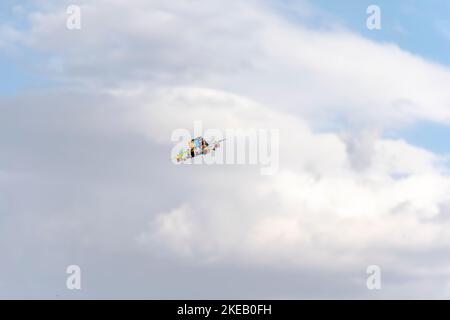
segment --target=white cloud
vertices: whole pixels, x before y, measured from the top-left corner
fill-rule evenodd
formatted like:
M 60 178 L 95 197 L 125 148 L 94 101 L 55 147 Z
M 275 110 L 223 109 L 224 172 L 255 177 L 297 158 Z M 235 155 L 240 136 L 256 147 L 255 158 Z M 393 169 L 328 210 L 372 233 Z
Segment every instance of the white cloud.
M 450 119 L 450 95 L 446 89 L 450 82 L 450 71 L 446 67 L 434 64 L 400 49 L 394 44 L 381 44 L 370 41 L 344 30 L 335 28 L 327 31 L 317 31 L 288 21 L 279 14 L 274 13 L 262 2 L 212 1 L 207 4 L 200 1 L 179 1 L 175 4 L 159 1 L 145 1 L 135 0 L 132 6 L 121 1 L 81 2 L 83 17 L 83 30 L 72 32 L 64 28 L 65 12 L 61 3 L 49 12 L 32 13 L 31 17 L 32 29 L 21 36 L 23 43 L 61 58 L 61 75 L 73 80 L 93 81 L 108 85 L 135 86 L 137 82 L 148 81 L 153 85 L 168 84 L 205 86 L 239 93 L 276 108 L 283 108 L 303 115 L 314 116 L 315 121 L 333 121 L 336 115 L 342 115 L 354 126 L 365 126 L 371 123 L 384 127 L 394 127 L 417 120 L 426 120 L 448 123 Z
M 233 265 L 276 270 L 283 268 L 298 272 L 321 270 L 323 276 L 345 271 L 348 282 L 353 283 L 351 272 L 375 263 L 411 278 L 414 284 L 437 271 L 435 265 L 424 269 L 422 259 L 430 251 L 447 249 L 450 244 L 447 221 L 441 218 L 450 200 L 450 178 L 440 156 L 402 141 L 383 137 L 384 128 L 397 128 L 412 121 L 427 120 L 449 123 L 450 117 L 450 71 L 390 44 L 374 43 L 343 30 L 316 31 L 288 21 L 261 2 L 219 1 L 101 1 L 81 1 L 83 25 L 80 32 L 66 30 L 64 4 L 52 2 L 44 10 L 30 14 L 31 29 L 26 31 L 10 30 L 7 43 L 19 43 L 52 56 L 47 62 L 47 73 L 82 89 L 78 95 L 75 90 L 57 91 L 48 96 L 26 96 L 3 102 L 1 126 L 13 139 L 1 141 L 8 155 L 0 170 L 24 173 L 27 180 L 1 181 L 1 187 L 14 186 L 8 193 L 17 202 L 20 186 L 31 203 L 16 207 L 9 203 L 6 209 L 18 212 L 4 220 L 10 224 L 27 225 L 27 217 L 33 213 L 35 228 L 23 241 L 32 249 L 40 241 L 44 247 L 56 239 L 78 248 L 122 255 L 170 256 L 178 263 L 187 261 L 196 267 Z M 279 175 L 265 177 L 249 166 L 173 166 L 170 161 L 171 131 L 177 128 L 190 128 L 195 120 L 202 120 L 206 128 L 279 128 L 281 136 Z M 448 275 L 448 258 L 438 256 L 442 275 Z M 387 294 L 406 294 L 397 283 Z M 319 133 L 314 130 L 324 124 L 335 130 Z M 0 236 L 16 239 L 17 235 L 7 232 Z
M 154 242 L 158 241 L 158 238 L 164 238 L 168 240 L 168 245 L 176 252 L 181 255 L 187 256 L 191 256 L 192 252 L 190 244 L 196 231 L 192 222 L 192 211 L 187 204 L 174 209 L 168 213 L 161 214 L 155 217 L 154 221 L 149 225 L 150 233 L 144 233 L 138 236 L 137 239 L 138 243 L 144 244 L 149 243 L 153 244 Z
M 245 127 L 262 126 L 281 127 L 281 146 L 280 173 L 273 177 L 261 177 L 255 172 L 220 168 L 204 173 L 187 183 L 197 190 L 192 198 L 186 198 L 191 208 L 187 216 L 184 204 L 159 217 L 154 221 L 161 228 L 146 230 L 140 237 L 153 239 L 148 244 L 155 250 L 155 232 L 158 240 L 157 252 L 163 246 L 192 259 L 206 263 L 240 263 L 278 267 L 316 267 L 329 265 L 340 268 L 362 266 L 369 257 L 383 264 L 389 264 L 401 269 L 403 256 L 397 253 L 425 250 L 434 246 L 446 246 L 450 245 L 445 223 L 440 225 L 429 220 L 441 215 L 441 205 L 449 201 L 450 181 L 442 165 L 440 157 L 422 149 L 409 145 L 403 141 L 370 137 L 373 148 L 367 156 L 369 160 L 364 168 L 354 166 L 351 149 L 346 148 L 346 141 L 337 134 L 315 134 L 301 121 L 234 95 L 208 90 L 183 88 L 160 92 L 155 102 L 146 100 L 146 94 L 139 94 L 132 101 L 141 101 L 144 107 L 135 118 L 146 119 L 150 131 L 165 132 L 170 126 L 164 119 L 171 119 L 178 123 L 178 115 L 190 124 L 204 111 L 206 102 L 214 116 L 210 120 L 207 113 L 203 120 L 220 128 L 236 125 Z M 153 121 L 159 125 L 156 130 L 150 125 Z M 292 132 L 297 133 L 298 138 L 292 139 Z M 407 268 L 414 273 L 414 265 Z M 145 126 L 131 125 L 134 129 Z

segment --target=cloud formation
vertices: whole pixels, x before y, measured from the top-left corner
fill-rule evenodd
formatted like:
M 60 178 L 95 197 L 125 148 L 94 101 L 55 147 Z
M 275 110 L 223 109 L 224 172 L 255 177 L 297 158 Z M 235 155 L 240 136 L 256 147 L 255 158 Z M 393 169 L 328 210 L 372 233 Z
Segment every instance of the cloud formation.
M 22 46 L 44 56 L 38 69 L 62 83 L 62 87 L 1 100 L 0 117 L 2 156 L 0 164 L 1 213 L 0 243 L 11 279 L 0 279 L 1 296 L 47 297 L 64 290 L 57 274 L 75 259 L 85 266 L 92 287 L 83 294 L 87 297 L 178 297 L 236 297 L 367 297 L 364 268 L 377 263 L 386 273 L 381 297 L 420 297 L 421 292 L 442 297 L 448 296 L 449 260 L 443 253 L 450 245 L 447 214 L 450 201 L 450 181 L 445 157 L 383 134 L 421 120 L 449 123 L 450 117 L 450 70 L 392 45 L 372 42 L 339 27 L 318 30 L 288 19 L 267 2 L 211 1 L 102 1 L 81 1 L 83 23 L 81 32 L 66 30 L 64 3 L 43 1 L 40 10 L 29 12 L 30 27 L 22 30 L 3 25 L 0 32 L 9 35 L 0 45 L 12 48 Z M 178 128 L 190 128 L 197 119 L 207 128 L 280 128 L 280 170 L 275 176 L 261 176 L 253 166 L 174 166 L 170 160 L 171 132 Z M 28 278 L 24 261 L 35 266 L 46 281 L 24 280 L 14 289 L 13 280 Z M 204 291 L 196 292 L 182 275 L 192 278 Z M 227 288 L 226 280 L 233 276 L 236 289 Z M 210 279 L 217 280 L 218 287 L 208 285 Z M 109 280 L 120 278 L 114 286 Z

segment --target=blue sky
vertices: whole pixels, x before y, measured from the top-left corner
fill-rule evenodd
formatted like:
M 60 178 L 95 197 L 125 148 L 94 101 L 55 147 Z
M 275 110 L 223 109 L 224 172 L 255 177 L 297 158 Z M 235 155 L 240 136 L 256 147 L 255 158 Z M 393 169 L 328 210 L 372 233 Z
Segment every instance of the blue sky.
M 0 68 L 1 72 L 0 77 L 2 84 L 0 87 L 0 96 L 10 96 L 15 95 L 23 90 L 27 90 L 39 88 L 48 85 L 48 79 L 41 74 L 33 71 L 33 65 L 37 63 L 37 53 L 22 47 L 11 50 L 0 50 Z M 16 1 L 10 0 L 0 1 L 0 24 L 9 26 L 19 30 L 26 30 L 29 25 L 27 18 L 27 11 L 34 7 L 27 1 L 21 1 L 20 4 Z
M 357 0 L 333 1 L 320 0 L 313 2 L 324 10 L 330 12 L 341 20 L 348 27 L 353 31 L 358 33 L 368 38 L 381 42 L 394 42 L 403 49 L 422 56 L 430 60 L 450 66 L 450 38 L 442 31 L 446 26 L 450 28 L 450 2 L 441 0 L 421 1 L 409 1 L 405 0 L 393 1 L 361 1 Z M 365 12 L 366 8 L 372 4 L 376 4 L 381 8 L 382 30 L 368 30 L 366 27 L 366 21 L 361 12 Z

